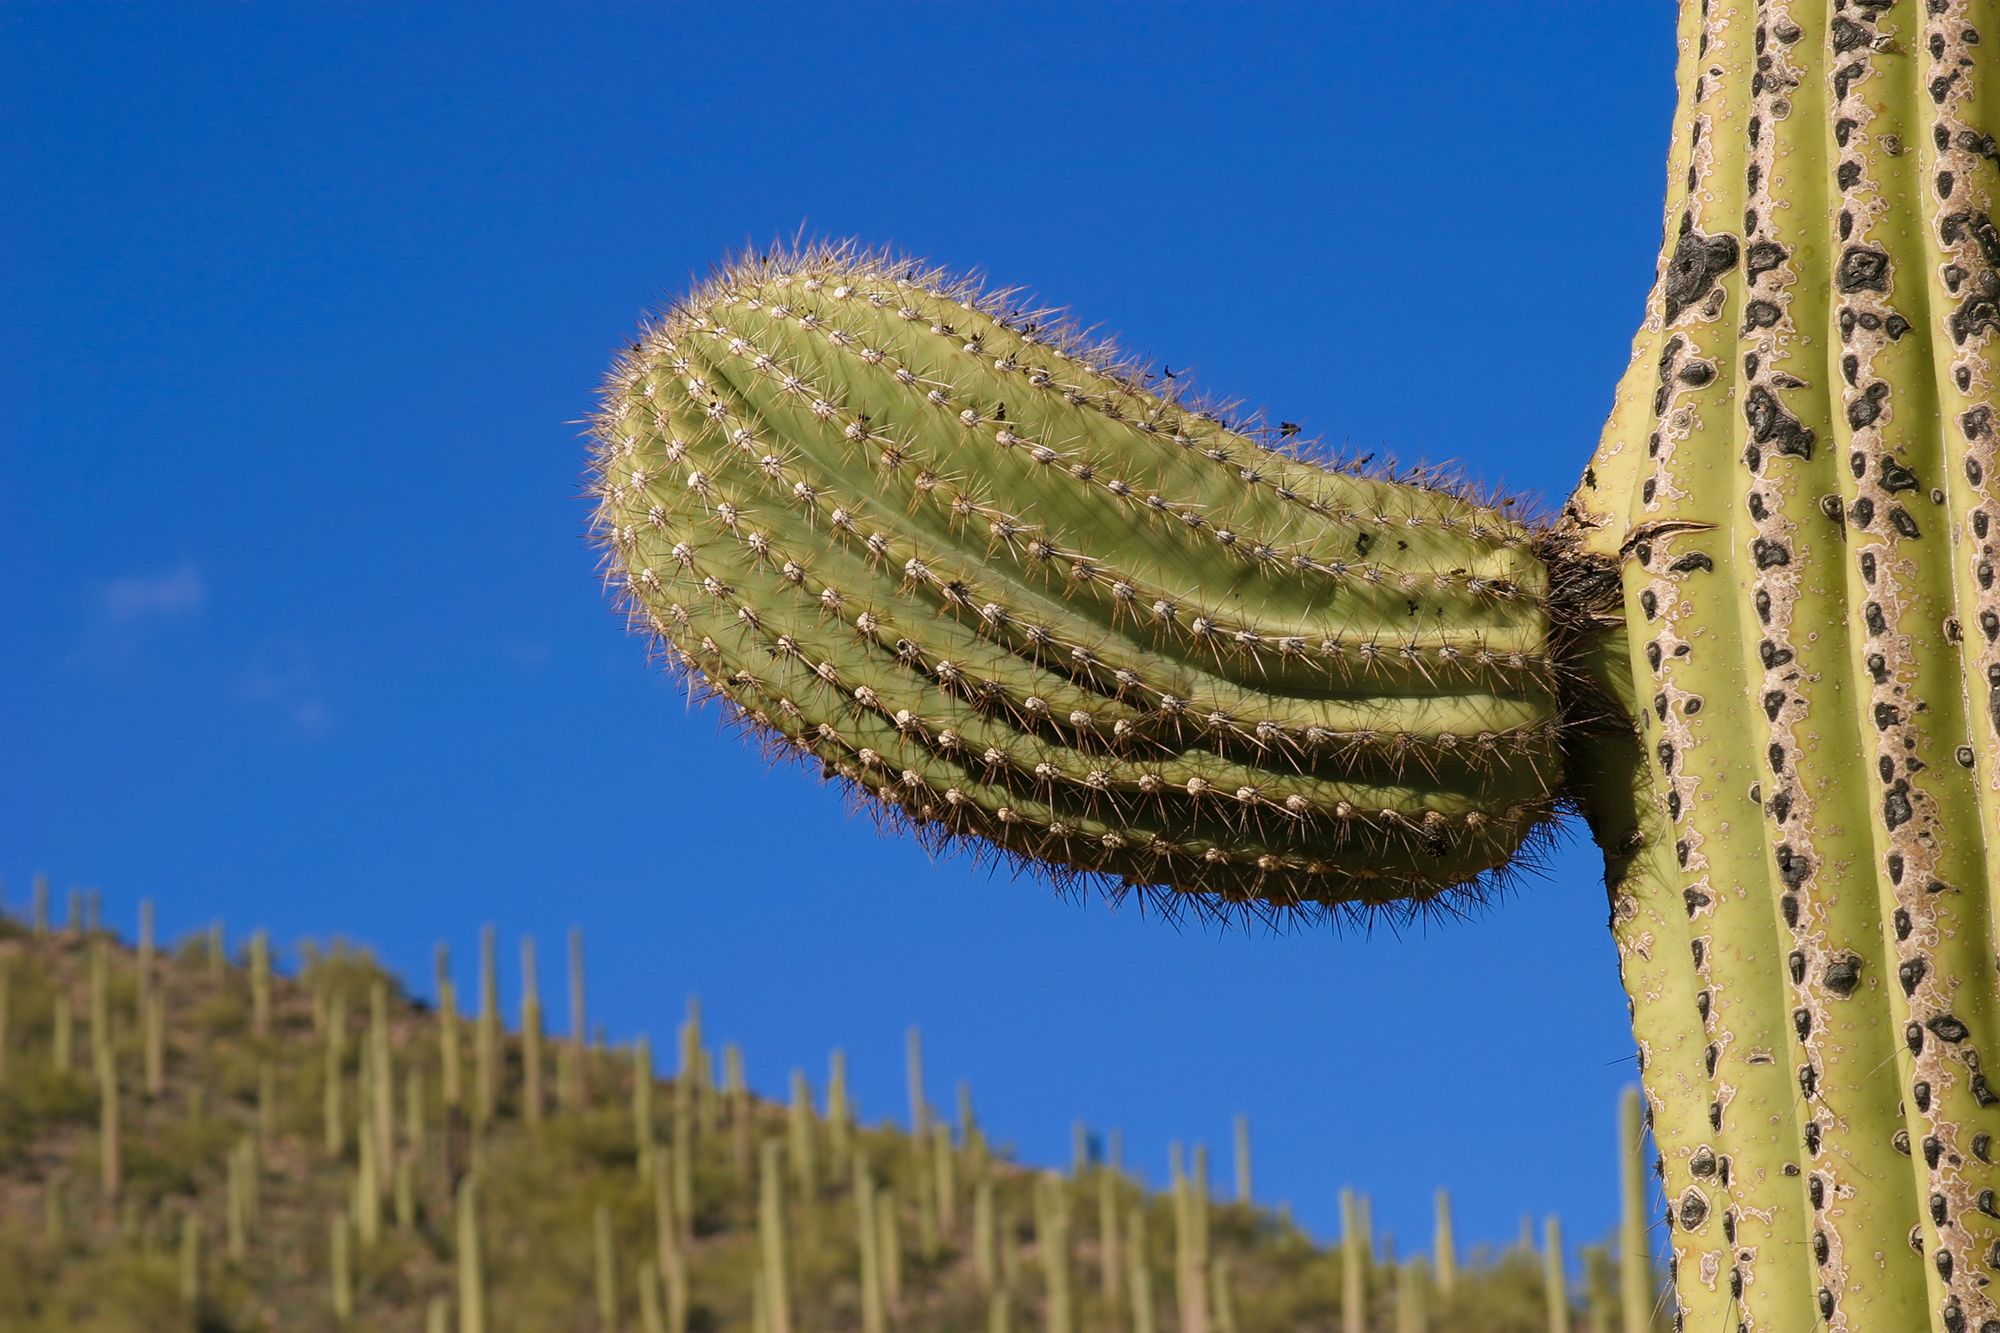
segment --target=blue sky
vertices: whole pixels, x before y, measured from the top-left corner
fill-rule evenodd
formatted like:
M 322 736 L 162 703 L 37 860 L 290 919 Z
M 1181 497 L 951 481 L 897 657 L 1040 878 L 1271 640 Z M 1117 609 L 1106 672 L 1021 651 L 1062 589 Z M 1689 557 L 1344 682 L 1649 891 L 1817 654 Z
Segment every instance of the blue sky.
M 1141 350 L 1349 448 L 1464 462 L 1469 474 L 1559 502 L 1594 442 L 1652 274 L 1672 92 L 1672 6 L 1655 4 L 1355 6 L 1046 4 L 599 7 L 6 6 L 0 19 L 0 741 L 0 875 L 17 910 L 33 869 L 102 888 L 110 917 L 127 928 L 148 895 L 171 933 L 206 923 L 366 941 L 428 991 L 431 944 L 450 939 L 467 985 L 479 924 L 500 928 L 510 1007 L 514 935 L 539 936 L 548 988 L 567 927 L 586 931 L 594 1012 L 615 1036 L 668 1038 L 691 992 L 767 1091 L 846 1046 L 865 1116 L 902 1115 L 902 1030 L 922 1025 L 935 1103 L 969 1080 L 989 1131 L 1033 1161 L 1064 1160 L 1072 1118 L 1123 1129 L 1129 1160 L 1160 1178 L 1171 1139 L 1210 1142 L 1223 1180 L 1232 1115 L 1252 1118 L 1259 1194 L 1329 1236 L 1341 1184 L 1363 1188 L 1405 1248 L 1428 1243 L 1431 1190 L 1455 1189 L 1463 1237 L 1505 1242 L 1524 1213 L 1560 1212 L 1578 1239 L 1608 1232 L 1615 1213 L 1614 1100 L 1634 1070 L 1594 852 L 1582 836 L 1481 919 L 1404 933 L 1218 933 L 1073 901 L 890 841 L 799 772 L 772 769 L 652 670 L 600 595 L 583 532 L 581 419 L 614 346 L 697 270 L 744 241 L 851 234 L 1025 285 Z

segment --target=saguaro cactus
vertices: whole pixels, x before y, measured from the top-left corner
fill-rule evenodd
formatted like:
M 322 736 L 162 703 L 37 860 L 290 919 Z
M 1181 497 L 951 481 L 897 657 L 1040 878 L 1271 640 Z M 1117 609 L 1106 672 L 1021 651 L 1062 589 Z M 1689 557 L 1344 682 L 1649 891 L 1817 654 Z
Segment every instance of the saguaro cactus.
M 1505 870 L 1563 802 L 1582 808 L 1605 852 L 1609 908 L 1664 1172 L 1679 1310 L 1688 1328 L 2000 1331 L 1992 1278 L 2000 1268 L 2000 1100 L 1984 1064 L 1999 1054 L 2000 596 L 1993 574 L 2000 365 L 2000 102 L 1988 89 L 2000 0 L 1683 0 L 1663 251 L 1647 314 L 1601 441 L 1561 518 L 1541 531 L 1449 491 L 1323 467 L 1191 403 L 1043 315 L 922 268 L 843 248 L 757 256 L 730 266 L 652 325 L 617 362 L 595 424 L 596 533 L 636 628 L 785 752 L 811 758 L 936 844 L 967 839 L 1039 865 L 1208 906 L 1240 899 L 1299 909 L 1422 903 Z

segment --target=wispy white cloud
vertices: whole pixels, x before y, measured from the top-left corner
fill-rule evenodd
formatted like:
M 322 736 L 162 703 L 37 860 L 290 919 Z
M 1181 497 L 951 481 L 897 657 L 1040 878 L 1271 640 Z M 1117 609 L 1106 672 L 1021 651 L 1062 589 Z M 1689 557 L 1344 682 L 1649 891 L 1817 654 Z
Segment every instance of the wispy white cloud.
M 242 696 L 252 705 L 283 718 L 301 735 L 313 739 L 325 734 L 333 725 L 334 717 L 330 706 L 319 691 L 313 660 L 303 642 L 294 637 L 267 640 L 257 645 L 241 681 Z
M 157 631 L 198 619 L 207 602 L 208 588 L 201 569 L 189 560 L 157 572 L 127 574 L 98 582 L 92 589 L 80 639 L 72 653 L 73 659 L 101 672 L 115 674 L 128 667 Z
M 125 576 L 103 583 L 97 592 L 100 616 L 108 623 L 122 625 L 152 620 L 178 620 L 197 614 L 206 603 L 207 587 L 201 571 L 192 562 L 184 562 L 173 569 L 157 574 Z

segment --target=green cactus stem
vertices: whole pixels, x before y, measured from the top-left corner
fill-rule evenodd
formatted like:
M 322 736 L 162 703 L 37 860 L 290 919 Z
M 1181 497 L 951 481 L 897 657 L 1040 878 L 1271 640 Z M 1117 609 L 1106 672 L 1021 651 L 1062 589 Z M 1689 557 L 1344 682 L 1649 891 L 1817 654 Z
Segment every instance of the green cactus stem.
M 436 987 L 438 996 L 438 1036 L 443 1099 L 448 1114 L 457 1112 L 463 1107 L 463 1078 L 459 1018 L 456 1000 L 456 990 L 450 974 L 450 958 L 448 946 L 440 941 L 435 948 Z
M 191 1310 L 200 1309 L 205 1293 L 203 1258 L 203 1229 L 199 1216 L 191 1210 L 181 1215 L 180 1242 L 178 1254 L 178 1288 L 182 1304 Z
M 874 1182 L 865 1162 L 857 1155 L 853 1164 L 853 1196 L 856 1212 L 856 1231 L 859 1267 L 862 1333 L 886 1333 L 886 1298 L 883 1259 L 881 1248 L 882 1228 L 876 1217 L 878 1206 Z M 991 1288 L 989 1279 L 983 1286 Z M 986 1196 L 990 1207 L 990 1193 Z
M 1013 1325 L 1013 1306 L 1011 1294 L 1004 1290 L 996 1290 L 988 1297 L 987 1333 L 1012 1333 Z
M 1249 1125 L 1247 1116 L 1239 1114 L 1234 1120 L 1235 1184 L 1236 1203 L 1248 1206 L 1252 1201 L 1253 1190 Z
M 1622 1326 L 1626 1333 L 1643 1333 L 1651 1329 L 1655 1295 L 1652 1278 L 1652 1251 L 1647 1239 L 1647 1173 L 1642 1102 L 1638 1088 L 1631 1088 L 1621 1096 L 1619 1117 L 1620 1161 L 1619 1293 Z
M 903 1303 L 905 1254 L 902 1239 L 898 1201 L 894 1189 L 884 1186 L 876 1192 L 876 1217 L 879 1235 L 877 1248 L 885 1306 L 892 1311 L 899 1309 Z M 1003 1250 L 1003 1255 L 1011 1251 Z
M 994 1191 L 992 1180 L 983 1177 L 975 1183 L 971 1248 L 971 1258 L 975 1283 L 979 1291 L 990 1294 L 995 1288 L 999 1277 Z
M 1586 1248 L 1583 1253 L 1585 1269 L 1587 1312 L 1589 1333 L 1617 1333 L 1618 1303 L 1615 1275 L 1610 1254 L 1606 1247 L 1600 1245 Z
M 103 1202 L 107 1211 L 115 1207 L 122 1195 L 124 1177 L 121 1102 L 116 1058 L 111 1044 L 107 1041 L 97 1048 L 94 1061 L 100 1112 L 99 1140 L 100 1184 Z
M 1439 1293 L 1449 1300 L 1455 1289 L 1457 1277 L 1457 1259 L 1451 1200 L 1449 1190 L 1440 1188 L 1436 1191 L 1434 1205 L 1433 1255 L 1436 1267 L 1435 1280 Z
M 927 1132 L 930 1112 L 924 1084 L 922 1039 L 920 1029 L 911 1025 L 906 1031 L 905 1049 L 906 1083 L 910 1120 L 910 1133 L 915 1137 L 923 1137 Z
M 1339 1245 L 1342 1282 L 1341 1293 L 1342 1333 L 1367 1333 L 1367 1263 L 1360 1225 L 1358 1201 L 1352 1189 L 1344 1188 L 1340 1191 L 1339 1206 L 1342 1232 Z
M 564 1109 L 575 1111 L 583 1109 L 588 1099 L 585 1053 L 587 1037 L 587 1022 L 583 937 L 580 929 L 572 928 L 568 936 L 569 1039 L 562 1051 L 562 1066 L 559 1072 Z
M 1130 1211 L 1127 1232 L 1129 1242 L 1126 1248 L 1127 1264 L 1126 1286 L 1130 1294 L 1132 1333 L 1156 1333 L 1157 1325 L 1152 1278 L 1147 1261 L 1146 1222 L 1144 1207 L 1136 1206 Z
M 844 1173 L 853 1142 L 853 1112 L 849 1097 L 846 1058 L 843 1048 L 834 1048 L 829 1057 L 826 1118 L 832 1169 L 836 1175 Z M 738 1071 L 740 1077 L 740 1051 L 737 1051 Z
M 388 988 L 385 980 L 377 978 L 370 987 L 370 1024 L 366 1054 L 369 1077 L 370 1116 L 378 1170 L 385 1173 L 395 1158 L 395 1114 L 394 1097 L 396 1086 L 394 1055 L 388 1015 Z
M 438 1296 L 432 1298 L 426 1305 L 425 1333 L 450 1333 L 451 1304 L 447 1297 Z
M 790 1100 L 787 1110 L 787 1127 L 789 1151 L 795 1185 L 803 1198 L 811 1198 L 818 1188 L 819 1173 L 817 1143 L 817 1123 L 810 1086 L 803 1070 L 793 1069 L 790 1078 Z
M 662 1304 L 660 1279 L 652 1259 L 644 1259 L 637 1265 L 635 1281 L 642 1333 L 668 1333 Z
M 1210 1301 L 1214 1316 L 1213 1325 L 1216 1333 L 1238 1333 L 1235 1311 L 1235 1305 L 1228 1264 L 1226 1259 L 1218 1257 L 1211 1262 L 1209 1271 L 1210 1285 Z
M 226 1252 L 231 1262 L 240 1265 L 247 1256 L 251 1228 L 258 1210 L 255 1143 L 246 1136 L 231 1151 L 226 1162 Z
M 144 1022 L 147 1006 L 153 995 L 156 951 L 156 908 L 153 899 L 143 898 L 139 905 L 136 968 L 137 988 L 136 1007 L 140 1020 Z
M 485 1281 L 478 1210 L 477 1173 L 469 1173 L 459 1183 L 454 1208 L 456 1231 L 455 1255 L 458 1292 L 458 1333 L 487 1333 Z
M 88 1013 L 90 1048 L 90 1058 L 94 1065 L 109 1049 L 111 1040 L 109 1002 L 109 940 L 94 938 L 91 943 L 88 979 Z
M 1185 1333 L 1208 1333 L 1207 1287 L 1205 1233 L 1206 1202 L 1199 1179 L 1193 1178 L 1184 1170 L 1181 1145 L 1177 1142 L 1170 1146 L 1170 1171 L 1175 1220 L 1175 1287 L 1180 1329 Z
M 157 1098 L 164 1094 L 166 1073 L 166 1000 L 164 994 L 154 987 L 146 991 L 140 1002 L 143 1048 L 143 1070 L 145 1091 L 149 1098 Z
M 600 1333 L 617 1333 L 620 1309 L 616 1276 L 616 1257 L 611 1215 L 608 1204 L 601 1201 L 594 1207 L 592 1223 L 597 1320 Z
M 345 1211 L 335 1211 L 329 1220 L 329 1276 L 331 1303 L 336 1321 L 344 1326 L 353 1320 L 355 1312 L 355 1290 L 352 1245 L 352 1226 Z
M 544 1106 L 544 1061 L 542 1037 L 543 1024 L 538 990 L 535 943 L 532 936 L 524 936 L 520 943 L 522 986 L 520 1003 L 521 1043 L 523 1070 L 522 1106 L 523 1117 L 532 1128 L 541 1125 Z
M 1572 1333 L 1571 1311 L 1567 1287 L 1565 1254 L 1559 1217 L 1551 1216 L 1545 1219 L 1542 1252 L 1542 1280 L 1548 1333 Z
M 634 1040 L 631 1057 L 631 1117 L 635 1151 L 642 1157 L 652 1149 L 656 1136 L 655 1122 L 653 1064 L 650 1039 L 642 1033 Z
M 1097 1179 L 1098 1227 L 1098 1244 L 1100 1268 L 1100 1284 L 1107 1303 L 1115 1313 L 1123 1305 L 1124 1266 L 1119 1228 L 1120 1207 L 1118 1195 L 1118 1174 L 1107 1166 L 1099 1171 Z
M 731 1164 L 738 1184 L 747 1188 L 751 1170 L 753 1112 L 741 1048 L 734 1043 L 728 1043 L 724 1052 L 724 1091 L 729 1129 Z M 830 1099 L 836 1086 L 840 1089 L 844 1106 L 845 1086 L 844 1059 L 836 1050 L 834 1072 L 838 1082 L 830 1085 Z M 845 1126 L 835 1125 L 836 1143 L 845 1143 Z M 836 1154 L 844 1159 L 845 1153 L 837 1147 Z
M 1070 1192 L 1064 1178 L 1053 1170 L 1039 1174 L 1036 1183 L 1036 1221 L 1035 1244 L 1042 1272 L 1044 1300 L 1043 1326 L 1050 1333 L 1074 1333 L 1075 1311 L 1071 1277 Z
M 1156 391 L 1127 364 L 962 283 L 854 250 L 818 249 L 737 263 L 651 325 L 612 373 L 596 423 L 597 532 L 635 628 L 753 723 L 777 751 L 811 758 L 936 843 L 970 839 L 1038 864 L 1291 906 L 1430 897 L 1497 872 L 1548 819 L 1560 799 L 1558 660 L 1549 575 L 1530 530 L 1454 494 L 1327 471 Z
M 336 991 L 329 999 L 329 1019 L 323 1047 L 323 1088 L 322 1109 L 323 1143 L 328 1157 L 341 1158 L 346 1152 L 345 1075 L 346 1011 L 344 995 Z
M 1430 1280 L 1429 1267 L 1420 1257 L 1396 1268 L 1395 1303 L 1395 1333 L 1429 1333 L 1429 1296 Z
M 12 958 L 0 958 L 0 1087 L 4 1087 L 8 1081 L 9 1065 L 9 1051 L 12 1035 L 11 1007 L 12 983 Z
M 761 1145 L 758 1220 L 759 1243 L 764 1279 L 761 1289 L 765 1296 L 765 1309 L 771 1333 L 793 1333 L 782 1158 L 782 1142 L 770 1137 Z
M 257 1037 L 271 1036 L 272 1011 L 271 1006 L 271 975 L 272 961 L 268 933 L 261 929 L 254 932 L 249 940 L 250 973 L 252 1004 L 252 1030 Z
M 497 1117 L 499 1096 L 500 1023 L 496 958 L 497 934 L 494 925 L 488 924 L 481 929 L 479 960 L 479 1008 L 476 1020 L 474 1045 L 475 1065 L 473 1122 L 476 1131 L 484 1131 Z
M 960 1202 L 958 1161 L 951 1138 L 950 1126 L 941 1120 L 932 1124 L 931 1145 L 932 1176 L 935 1187 L 938 1226 L 942 1236 L 951 1237 L 957 1233 Z
M 31 892 L 32 906 L 31 910 L 32 932 L 37 937 L 46 937 L 50 928 L 50 906 L 51 890 L 48 875 L 39 872 L 34 875 Z
M 1868 6 L 1715 0 L 1682 6 L 1680 84 L 1659 276 L 1603 438 L 1567 517 L 1587 550 L 1621 563 L 1629 655 L 1606 667 L 1642 724 L 1641 746 L 1604 766 L 1607 783 L 1586 802 L 1608 840 L 1614 914 L 1668 1192 L 1678 1304 L 1688 1327 L 1981 1330 L 2000 1323 L 1993 1292 L 2000 1219 L 1980 1206 L 2000 1184 L 2000 1101 L 1983 1066 L 2000 1051 L 1992 882 L 1999 871 L 2000 593 L 1993 584 L 1996 350 L 2000 350 L 2000 245 L 1994 242 L 1995 159 L 1984 149 L 2000 125 L 1989 46 L 2000 17 L 1990 0 Z
M 665 1290 L 667 1320 L 672 1333 L 686 1333 L 688 1309 L 688 1279 L 686 1254 L 683 1248 L 681 1228 L 676 1221 L 673 1200 L 674 1165 L 667 1150 L 656 1147 L 652 1154 L 652 1192 L 653 1196 L 657 1269 Z

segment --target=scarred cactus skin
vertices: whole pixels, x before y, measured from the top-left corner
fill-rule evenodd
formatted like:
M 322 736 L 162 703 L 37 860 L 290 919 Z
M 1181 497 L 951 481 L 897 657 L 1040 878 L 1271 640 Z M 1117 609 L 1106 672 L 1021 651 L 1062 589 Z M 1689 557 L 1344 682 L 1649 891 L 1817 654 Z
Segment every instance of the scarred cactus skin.
M 972 838 L 1038 865 L 1231 901 L 1300 906 L 1428 900 L 1501 869 L 1552 815 L 1561 787 L 1562 680 L 1545 545 L 1532 528 L 1448 490 L 1329 470 L 1152 385 L 1112 351 L 962 280 L 850 248 L 812 248 L 740 259 L 676 305 L 618 360 L 594 423 L 595 532 L 635 627 L 783 749 L 807 754 L 939 843 Z

